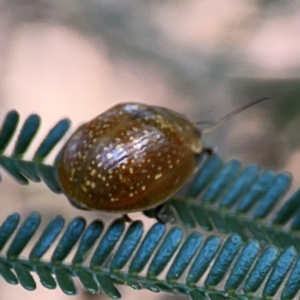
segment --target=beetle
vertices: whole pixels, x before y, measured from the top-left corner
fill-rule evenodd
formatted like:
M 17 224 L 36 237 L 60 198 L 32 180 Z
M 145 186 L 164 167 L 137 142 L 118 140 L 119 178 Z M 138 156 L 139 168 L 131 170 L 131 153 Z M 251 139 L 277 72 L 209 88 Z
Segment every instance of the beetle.
M 204 151 L 211 152 L 209 148 L 205 148 L 201 140 L 201 135 L 215 128 L 246 108 L 247 108 L 268 98 L 262 98 L 237 109 L 208 128 L 201 130 L 198 125 L 186 116 L 167 108 L 137 103 L 121 103 L 109 109 L 95 118 L 79 127 L 71 136 L 63 147 L 60 161 L 58 167 L 58 180 L 63 192 L 74 206 L 81 209 L 101 211 L 126 214 L 132 212 L 148 210 L 162 205 L 182 187 L 193 174 L 197 167 L 197 157 Z

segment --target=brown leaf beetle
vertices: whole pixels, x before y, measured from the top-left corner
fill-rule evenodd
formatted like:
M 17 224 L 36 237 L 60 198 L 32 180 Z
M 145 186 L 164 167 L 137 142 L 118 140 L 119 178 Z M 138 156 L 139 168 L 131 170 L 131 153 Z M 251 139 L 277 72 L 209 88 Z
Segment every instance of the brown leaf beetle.
M 166 108 L 136 103 L 122 103 L 115 106 L 78 128 L 65 144 L 58 167 L 58 180 L 63 191 L 73 205 L 82 209 L 97 210 L 115 213 L 127 213 L 146 210 L 156 207 L 165 202 L 179 190 L 193 174 L 197 167 L 196 159 L 205 149 L 201 141 L 201 133 L 210 131 L 241 111 L 268 98 L 263 98 L 250 103 L 234 111 L 209 128 L 200 131 L 196 124 L 185 116 Z

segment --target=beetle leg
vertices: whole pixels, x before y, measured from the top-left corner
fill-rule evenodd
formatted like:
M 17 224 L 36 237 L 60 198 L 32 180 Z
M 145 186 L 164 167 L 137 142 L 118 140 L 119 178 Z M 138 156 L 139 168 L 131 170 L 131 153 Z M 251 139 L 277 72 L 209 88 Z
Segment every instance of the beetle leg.
M 126 214 L 124 214 L 121 218 L 121 220 L 125 221 L 123 222 L 127 222 L 131 223 L 132 221 L 132 219 Z
M 90 210 L 90 209 L 86 207 L 82 204 L 78 202 L 72 198 L 68 197 L 69 202 L 75 207 L 82 210 Z
M 216 155 L 217 150 L 216 148 L 206 147 L 203 149 L 203 152 L 210 156 Z
M 161 223 L 166 224 L 172 222 L 174 219 L 174 217 L 167 213 L 165 210 L 166 207 L 165 204 L 160 204 L 162 205 L 159 205 L 155 208 L 154 213 L 155 218 Z
M 154 208 L 143 211 L 144 215 L 145 215 L 150 218 L 154 218 L 159 222 L 163 224 L 169 223 L 173 221 L 174 219 L 174 217 L 168 212 L 166 210 L 167 205 L 164 203 L 163 203 Z

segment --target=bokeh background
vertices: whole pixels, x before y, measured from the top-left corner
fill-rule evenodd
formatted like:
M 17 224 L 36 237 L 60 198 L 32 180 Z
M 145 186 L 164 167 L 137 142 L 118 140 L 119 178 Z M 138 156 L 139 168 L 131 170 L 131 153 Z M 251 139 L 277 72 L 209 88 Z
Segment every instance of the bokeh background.
M 165 106 L 189 115 L 196 120 L 217 120 L 238 106 L 265 96 L 271 96 L 270 100 L 248 110 L 204 137 L 205 144 L 218 148 L 218 153 L 225 159 L 238 158 L 245 164 L 255 162 L 266 168 L 289 171 L 294 175 L 293 190 L 300 186 L 300 38 L 300 1 L 204 0 L 162 0 L 158 1 L 136 0 L 66 0 L 62 1 L 32 0 L 1 0 L 0 9 L 0 121 L 11 108 L 21 113 L 21 122 L 31 113 L 38 113 L 43 119 L 42 127 L 27 156 L 31 156 L 46 132 L 62 117 L 69 117 L 73 123 L 73 128 L 120 102 L 131 101 Z M 63 196 L 53 195 L 43 184 L 31 184 L 27 187 L 20 186 L 2 172 L 3 177 L 0 187 L 1 203 L 0 218 L 1 222 L 11 212 L 17 211 L 25 215 L 34 210 L 41 212 L 45 223 L 58 213 L 70 219 L 79 214 L 91 219 L 103 216 L 98 213 L 81 212 L 71 207 Z M 15 299 L 38 299 L 52 297 L 58 300 L 71 299 L 60 291 L 49 291 L 39 285 L 37 291 L 29 292 L 18 286 L 9 286 L 0 278 L 0 300 Z M 177 299 L 172 296 L 120 287 L 124 299 Z M 104 295 L 90 295 L 79 289 L 79 294 L 72 299 L 109 299 Z

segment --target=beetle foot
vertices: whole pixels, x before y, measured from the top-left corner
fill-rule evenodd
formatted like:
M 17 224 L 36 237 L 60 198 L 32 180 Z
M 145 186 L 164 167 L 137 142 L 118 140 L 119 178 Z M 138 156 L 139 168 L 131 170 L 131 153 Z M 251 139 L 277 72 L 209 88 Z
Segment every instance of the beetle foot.
M 171 222 L 174 221 L 174 217 L 167 212 L 165 204 L 161 204 L 155 208 L 154 215 L 158 222 L 159 221 L 161 223 L 166 224 Z
M 217 148 L 207 147 L 206 146 L 203 150 L 203 152 L 210 156 L 216 155 L 217 153 Z
M 174 218 L 167 210 L 166 212 L 166 206 L 165 204 L 161 204 L 154 208 L 147 210 L 143 211 L 144 215 L 148 216 L 147 217 L 156 219 L 159 222 L 163 224 L 166 224 L 171 222 L 175 219 Z
M 130 223 L 133 221 L 127 214 L 124 214 L 120 219 L 127 223 L 127 222 Z

